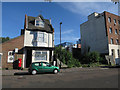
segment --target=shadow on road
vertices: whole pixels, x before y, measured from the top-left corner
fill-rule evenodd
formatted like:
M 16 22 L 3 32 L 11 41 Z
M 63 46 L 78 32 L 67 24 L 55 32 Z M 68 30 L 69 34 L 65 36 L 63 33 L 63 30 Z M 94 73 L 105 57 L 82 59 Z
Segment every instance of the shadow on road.
M 14 73 L 14 75 L 32 75 L 30 73 L 26 72 L 18 72 Z
M 15 73 L 13 74 L 15 75 L 19 75 L 17 76 L 22 75 L 33 75 L 28 72 L 17 72 Z M 45 73 L 37 73 L 37 75 L 42 74 L 54 74 L 52 73 L 49 72 Z
M 120 66 L 101 66 L 101 68 L 120 68 Z

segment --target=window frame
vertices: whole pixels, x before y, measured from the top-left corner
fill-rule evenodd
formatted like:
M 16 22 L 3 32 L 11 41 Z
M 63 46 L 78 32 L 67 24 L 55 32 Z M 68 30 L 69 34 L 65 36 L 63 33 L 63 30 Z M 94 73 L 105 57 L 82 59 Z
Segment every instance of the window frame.
M 109 33 L 112 34 L 112 31 L 113 33 L 111 26 L 109 29 Z
M 118 20 L 118 24 L 120 25 L 120 20 Z
M 114 49 L 111 49 L 111 54 L 113 57 L 114 53 Z
M 112 45 L 113 44 L 114 44 L 113 38 L 110 39 Z
M 34 33 L 34 36 L 33 41 L 39 43 L 47 43 L 47 33 L 43 32 L 38 32 L 38 31 Z
M 111 23 L 111 17 L 108 17 L 108 22 Z
M 116 44 L 119 44 L 119 40 L 117 38 L 116 40 Z
M 117 22 L 115 18 L 114 20 L 114 24 L 118 23 Z
M 0 53 L 0 66 L 1 68 L 2 61 L 2 57 L 3 53 Z
M 47 34 L 43 32 L 38 32 L 37 35 L 37 41 L 41 43 L 47 43 Z M 42 37 L 38 36 L 41 35 L 40 34 L 44 36 Z M 43 40 L 38 40 L 41 38 Z
M 115 34 L 118 34 L 117 29 L 115 29 Z
M 36 19 L 35 22 L 35 26 L 38 27 L 44 28 L 45 24 L 43 23 L 45 22 L 40 19 Z
M 118 48 L 117 52 L 119 58 L 120 55 L 120 50 Z
M 43 61 L 47 61 L 47 55 L 48 55 L 47 51 L 35 51 L 34 57 L 34 61 L 40 61 L 38 60 Z M 39 54 L 39 57 L 36 58 L 36 53 L 40 53 L 41 53 L 41 55 Z M 44 52 L 47 54 L 45 55 L 44 53 L 45 57 L 46 58 L 40 57 L 44 55 L 42 54 Z M 42 58 L 42 59 L 41 60 L 41 58 Z
M 8 56 L 7 63 L 13 63 L 14 61 L 14 52 L 12 51 L 8 51 Z M 10 58 L 13 58 L 13 60 L 10 60 Z

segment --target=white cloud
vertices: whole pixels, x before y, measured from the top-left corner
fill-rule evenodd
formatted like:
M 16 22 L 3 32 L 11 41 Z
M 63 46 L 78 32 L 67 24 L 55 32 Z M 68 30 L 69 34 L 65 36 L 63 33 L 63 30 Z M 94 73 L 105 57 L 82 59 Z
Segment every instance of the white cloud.
M 80 38 L 73 36 L 65 36 L 61 38 L 62 41 L 76 41 Z M 57 37 L 56 36 L 55 40 L 59 40 L 61 39 Z
M 71 29 L 67 30 L 61 31 L 61 34 L 70 34 L 74 31 Z M 60 32 L 56 32 L 55 34 L 60 34 Z
M 103 13 L 101 12 L 106 11 L 116 14 L 118 14 L 118 5 L 115 4 L 111 2 L 103 2 L 105 3 L 101 2 L 80 2 L 76 3 L 74 2 L 72 3 L 59 3 L 59 5 L 68 10 L 74 13 L 75 13 L 79 14 L 83 16 L 87 16 L 94 12 Z
M 69 30 L 64 29 L 66 30 L 62 30 L 61 34 L 61 38 L 62 42 L 73 42 L 77 41 L 80 37 L 77 37 L 75 34 L 73 29 L 67 29 Z M 60 32 L 56 32 L 55 35 L 55 40 L 58 40 L 59 42 L 60 38 L 58 35 L 60 35 Z

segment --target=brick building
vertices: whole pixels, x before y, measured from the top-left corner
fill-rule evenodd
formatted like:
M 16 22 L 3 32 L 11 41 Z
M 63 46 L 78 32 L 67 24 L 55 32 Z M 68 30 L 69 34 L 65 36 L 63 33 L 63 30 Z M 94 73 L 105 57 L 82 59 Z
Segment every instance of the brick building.
M 52 62 L 53 57 L 54 41 L 54 30 L 52 26 L 50 21 L 47 19 L 45 19 L 40 15 L 36 17 L 29 16 L 25 15 L 25 20 L 24 29 L 21 30 L 21 35 L 15 38 L 1 44 L 0 43 L 0 47 L 2 47 L 2 50 L 0 52 L 0 56 L 2 63 L 2 68 L 13 68 L 14 64 L 14 62 L 20 58 L 22 59 L 22 67 L 24 68 L 28 68 L 32 62 L 42 62 L 40 61 L 48 62 Z
M 92 14 L 88 16 L 88 21 L 87 21 L 84 23 L 80 25 L 81 35 L 81 47 L 82 53 L 84 53 L 88 51 L 96 51 L 102 54 L 106 55 L 106 59 L 108 60 L 108 64 L 114 64 L 112 65 L 119 64 L 120 64 L 120 16 L 104 11 L 103 13 L 92 13 Z

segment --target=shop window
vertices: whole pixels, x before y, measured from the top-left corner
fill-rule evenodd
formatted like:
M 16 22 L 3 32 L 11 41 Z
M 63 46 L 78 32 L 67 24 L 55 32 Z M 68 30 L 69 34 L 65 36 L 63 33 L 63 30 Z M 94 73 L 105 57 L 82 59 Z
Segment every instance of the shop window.
M 34 60 L 47 60 L 47 51 L 36 51 L 35 54 L 34 58 L 36 59 Z

